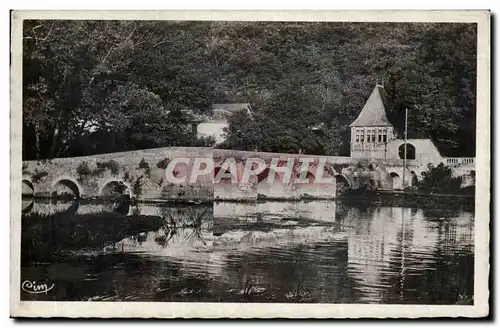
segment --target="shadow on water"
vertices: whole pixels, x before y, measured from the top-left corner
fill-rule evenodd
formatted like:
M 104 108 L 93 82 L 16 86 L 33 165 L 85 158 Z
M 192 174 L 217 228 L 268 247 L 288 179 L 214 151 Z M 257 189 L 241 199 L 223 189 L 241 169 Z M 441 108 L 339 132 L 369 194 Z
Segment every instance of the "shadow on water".
M 463 210 L 448 211 L 414 208 L 356 205 L 343 202 L 263 202 L 254 204 L 216 203 L 209 205 L 158 206 L 143 204 L 88 204 L 84 203 L 30 204 L 31 212 L 22 217 L 22 278 L 55 283 L 56 288 L 46 295 L 22 294 L 23 299 L 51 300 L 157 301 L 266 302 L 376 303 L 409 304 L 471 304 L 474 291 L 474 214 Z

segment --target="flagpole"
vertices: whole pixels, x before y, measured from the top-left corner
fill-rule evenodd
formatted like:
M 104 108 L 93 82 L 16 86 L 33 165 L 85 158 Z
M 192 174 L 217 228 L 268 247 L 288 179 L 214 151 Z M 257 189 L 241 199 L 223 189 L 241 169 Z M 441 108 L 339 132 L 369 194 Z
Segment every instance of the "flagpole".
M 407 151 L 407 108 L 405 108 L 405 120 L 404 139 L 404 158 L 403 177 L 403 191 L 405 187 L 405 175 L 406 169 Z

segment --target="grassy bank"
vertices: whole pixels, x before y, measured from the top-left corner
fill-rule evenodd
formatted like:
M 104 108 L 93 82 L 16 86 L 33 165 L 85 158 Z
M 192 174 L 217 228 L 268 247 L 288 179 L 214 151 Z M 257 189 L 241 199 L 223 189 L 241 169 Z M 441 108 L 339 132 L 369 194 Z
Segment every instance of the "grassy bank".
M 42 260 L 74 252 L 102 250 L 106 246 L 117 242 L 128 236 L 138 235 L 142 232 L 157 230 L 162 226 L 164 221 L 161 217 L 151 216 L 125 216 L 111 212 L 81 215 L 72 215 L 62 212 L 49 215 L 31 214 L 23 215 L 22 220 L 21 247 L 21 257 L 22 261 Z
M 157 215 L 137 215 L 126 216 L 112 212 L 104 212 L 79 215 L 68 211 L 45 215 L 32 213 L 22 216 L 21 248 L 22 252 L 21 257 L 23 262 L 46 260 L 55 257 L 78 253 L 101 252 L 106 246 L 113 245 L 127 237 L 139 237 L 150 231 L 157 231 L 162 228 L 175 235 L 177 229 L 189 227 L 200 227 L 203 221 L 211 216 L 211 207 L 203 206 L 185 206 L 178 207 L 161 208 Z

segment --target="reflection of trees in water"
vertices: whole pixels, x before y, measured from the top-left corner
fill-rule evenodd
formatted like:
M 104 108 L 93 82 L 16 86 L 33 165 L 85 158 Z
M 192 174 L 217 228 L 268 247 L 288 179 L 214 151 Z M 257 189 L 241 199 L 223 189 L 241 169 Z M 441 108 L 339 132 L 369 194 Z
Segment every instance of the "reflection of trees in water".
M 369 302 L 381 302 L 402 303 L 414 302 L 419 303 L 432 302 L 454 304 L 458 294 L 449 294 L 461 280 L 464 286 L 472 282 L 473 272 L 467 261 L 473 261 L 473 216 L 469 213 L 463 212 L 455 217 L 439 217 L 429 218 L 420 210 L 400 208 L 371 208 L 364 213 L 357 208 L 352 208 L 346 217 L 345 226 L 348 232 L 349 248 L 349 273 L 357 282 L 356 288 L 361 292 L 362 298 Z M 447 281 L 447 277 L 453 271 L 455 281 Z M 470 291 L 467 287 L 461 287 L 457 290 Z
M 346 219 L 350 220 L 349 241 L 349 273 L 355 277 L 359 284 L 358 288 L 368 302 L 399 303 L 418 303 L 455 304 L 459 294 L 472 295 L 473 287 L 473 231 L 472 216 L 464 212 L 453 218 L 436 217 L 432 219 L 424 216 L 422 211 L 399 208 L 370 210 L 368 215 L 361 214 L 357 209 L 353 209 L 351 215 Z

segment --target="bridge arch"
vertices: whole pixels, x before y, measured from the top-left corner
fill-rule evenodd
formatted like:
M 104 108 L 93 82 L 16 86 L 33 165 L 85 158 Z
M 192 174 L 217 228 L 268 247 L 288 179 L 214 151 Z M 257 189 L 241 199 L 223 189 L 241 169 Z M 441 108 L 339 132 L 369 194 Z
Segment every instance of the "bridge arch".
M 294 178 L 293 176 L 293 172 L 291 172 L 289 180 L 287 181 L 284 180 L 285 174 L 284 172 L 277 171 L 268 166 L 262 172 L 257 175 L 257 183 L 266 182 L 266 184 L 270 176 L 274 176 L 273 180 L 273 184 L 287 184 L 292 182 Z
M 416 149 L 414 145 L 410 143 L 407 143 L 407 154 L 406 159 L 410 160 L 414 160 L 416 157 Z M 406 144 L 402 143 L 398 148 L 398 152 L 400 159 L 404 159 L 404 151 L 405 147 L 403 146 Z
M 233 180 L 236 184 L 238 182 L 238 178 L 228 169 L 226 169 L 221 166 L 216 166 L 214 169 L 214 182 L 220 184 L 233 184 Z M 218 174 L 221 174 L 221 178 L 216 178 L 220 175 Z M 229 173 L 230 177 L 227 176 Z
M 83 194 L 83 190 L 79 183 L 74 178 L 67 176 L 63 176 L 54 180 L 51 186 L 51 195 L 57 197 L 59 193 L 62 196 L 67 195 L 71 195 L 75 198 L 80 198 Z
M 414 186 L 417 184 L 419 179 L 417 174 L 413 169 L 411 172 L 410 170 L 411 178 L 411 185 Z
M 398 173 L 393 171 L 391 172 L 387 172 L 389 173 L 387 176 L 389 181 L 389 185 L 391 188 L 392 189 L 402 189 L 402 179 Z
M 102 186 L 99 191 L 99 195 L 103 197 L 112 197 L 125 196 L 129 198 L 132 198 L 132 190 L 129 184 L 121 180 L 113 179 L 106 181 Z
M 315 183 L 316 177 L 316 176 L 311 170 L 307 170 L 309 171 L 306 171 L 304 178 L 302 177 L 304 173 L 304 171 L 299 171 L 297 177 L 295 178 L 301 182 L 299 183 L 307 184 L 311 184 Z
M 343 174 L 336 174 L 335 177 L 337 186 L 337 190 L 341 189 L 350 188 L 352 187 L 352 184 L 350 180 Z
M 471 178 L 475 181 L 476 177 L 476 171 L 474 170 L 470 170 L 469 174 Z
M 22 182 L 22 196 L 34 196 L 35 192 L 34 184 L 28 179 L 23 179 Z

